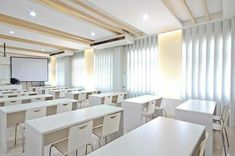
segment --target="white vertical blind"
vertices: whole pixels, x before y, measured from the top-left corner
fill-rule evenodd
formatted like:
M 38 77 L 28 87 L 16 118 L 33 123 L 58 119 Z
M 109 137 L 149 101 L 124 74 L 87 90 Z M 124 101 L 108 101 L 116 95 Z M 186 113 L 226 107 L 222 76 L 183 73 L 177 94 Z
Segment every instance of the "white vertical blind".
M 232 45 L 235 41 L 234 35 L 235 29 L 235 19 L 225 19 L 225 20 L 207 24 L 205 24 L 185 29 L 183 32 L 183 89 L 182 93 L 183 99 L 194 98 L 210 100 L 216 100 L 218 105 L 217 109 L 219 113 L 221 110 L 221 105 L 231 103 L 232 107 L 232 126 L 235 126 L 235 114 L 234 110 L 235 90 L 235 81 L 234 77 L 235 73 L 234 65 L 235 63 L 234 54 L 235 50 Z
M 79 87 L 84 88 L 85 86 L 86 73 L 85 70 L 85 59 L 84 52 L 80 52 L 76 53 L 73 57 L 72 55 L 72 86 L 75 87 Z
M 94 57 L 94 70 L 95 84 L 95 88 L 104 92 L 112 91 L 113 89 L 113 55 L 113 48 L 109 48 L 107 49 L 95 50 Z
M 127 90 L 130 96 L 137 96 L 145 94 L 157 94 L 158 70 L 158 52 L 157 41 L 157 37 L 158 36 L 155 35 L 151 36 L 135 40 L 134 44 L 128 45 L 126 46 L 127 60 Z
M 57 86 L 65 86 L 65 60 L 62 56 L 61 58 L 57 58 L 56 61 L 56 82 Z

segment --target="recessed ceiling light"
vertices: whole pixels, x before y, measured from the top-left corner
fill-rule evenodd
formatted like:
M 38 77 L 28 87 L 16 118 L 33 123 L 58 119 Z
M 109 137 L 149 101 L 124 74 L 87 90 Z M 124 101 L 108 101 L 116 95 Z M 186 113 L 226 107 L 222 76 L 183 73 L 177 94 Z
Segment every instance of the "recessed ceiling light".
M 14 31 L 11 30 L 9 33 L 12 34 L 14 34 Z
M 31 17 L 35 17 L 36 16 L 36 12 L 34 11 L 30 11 L 30 13 L 29 13 Z
M 146 13 L 145 13 L 142 18 L 143 21 L 147 21 L 149 19 L 149 15 Z
M 91 32 L 91 36 L 95 37 L 94 36 L 96 35 L 95 32 Z
M 41 51 L 45 51 L 45 49 L 41 49 Z

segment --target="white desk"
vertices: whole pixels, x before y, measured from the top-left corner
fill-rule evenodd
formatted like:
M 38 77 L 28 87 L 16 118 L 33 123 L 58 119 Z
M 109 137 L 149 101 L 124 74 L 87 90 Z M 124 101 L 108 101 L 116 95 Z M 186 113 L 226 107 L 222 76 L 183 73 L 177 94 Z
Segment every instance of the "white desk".
M 22 90 L 20 91 L 16 90 L 12 90 L 10 91 L 0 91 L 0 95 L 10 94 L 15 93 L 19 93 L 26 92 L 26 90 Z
M 45 101 L 50 100 L 54 99 L 53 98 L 53 97 L 52 95 L 44 94 L 45 95 L 41 95 L 25 96 L 20 97 L 8 98 L 0 98 L 0 107 L 3 106 L 5 106 L 5 102 L 8 101 L 16 101 L 21 100 L 23 104 L 26 103 L 31 103 L 32 98 L 33 99 L 36 99 L 45 98 Z
M 99 105 L 104 103 L 104 98 L 110 96 L 112 96 L 112 100 L 114 104 L 117 100 L 117 98 L 119 94 L 123 94 L 127 95 L 127 93 L 125 92 L 111 92 L 109 93 L 105 93 L 90 95 L 89 98 L 89 105 L 92 106 Z
M 149 102 L 152 101 L 162 98 L 163 97 L 158 96 L 146 95 L 142 96 L 141 96 L 128 99 L 124 100 L 123 101 L 121 105 L 124 110 L 124 129 L 128 131 L 132 130 L 142 125 L 142 111 L 144 107 L 146 107 Z
M 26 143 L 25 152 L 26 156 L 45 156 L 44 151 L 44 146 L 56 141 L 57 141 L 68 136 L 68 131 L 69 127 L 89 121 L 93 120 L 94 122 L 94 127 L 96 122 L 95 120 L 99 119 L 107 115 L 123 111 L 123 109 L 121 108 L 105 105 L 98 105 L 100 106 L 96 106 L 65 113 L 58 114 L 42 118 L 26 121 L 26 130 L 25 134 L 26 140 L 25 138 Z M 123 135 L 123 127 L 124 126 L 120 125 L 120 130 L 119 135 Z M 124 123 L 122 121 L 123 117 L 121 117 L 121 121 L 120 124 Z
M 198 155 L 198 147 L 201 141 L 205 136 L 205 127 L 198 125 L 181 121 L 177 121 L 177 120 L 160 117 L 155 119 L 132 131 L 127 134 L 104 146 L 88 155 L 89 156 L 194 156 Z
M 54 99 L 63 98 L 67 95 L 65 95 L 67 92 L 80 91 L 83 89 L 81 88 L 70 88 L 68 89 L 61 89 L 49 90 L 49 94 L 53 95 L 54 97 Z
M 65 96 L 68 98 L 70 98 L 78 100 L 79 98 L 79 94 L 84 93 L 86 93 L 86 99 L 89 99 L 89 96 L 93 94 L 93 93 L 98 94 L 96 93 L 100 93 L 100 91 L 94 90 L 85 90 L 81 91 L 77 91 L 69 92 L 65 93 Z
M 46 101 L 30 103 L 22 105 L 17 105 L 1 107 L 0 110 L 0 136 L 1 140 L 0 144 L 2 149 L 5 151 L 7 151 L 7 147 L 9 147 L 8 139 L 9 133 L 9 129 L 7 129 L 13 127 L 18 123 L 23 123 L 25 122 L 25 118 L 26 110 L 33 109 L 41 107 L 47 107 L 47 116 L 49 115 L 56 114 L 56 111 L 57 105 L 63 104 L 67 104 L 72 103 L 75 107 L 77 104 L 77 100 L 64 98 L 66 99 L 59 99 Z
M 17 90 L 19 91 L 22 90 L 22 85 L 18 84 L 20 85 L 0 85 L 0 91 L 4 91 Z
M 2 94 L 1 93 L 0 98 L 8 98 L 15 97 L 24 96 L 28 96 L 37 95 L 37 92 L 16 92 L 18 93 L 14 93 Z
M 177 107 L 175 110 L 176 119 L 194 123 L 206 126 L 206 131 L 209 132 L 209 136 L 207 145 L 206 150 L 206 155 L 211 156 L 213 155 L 213 126 L 212 128 L 213 120 L 213 114 L 215 110 L 216 106 L 216 102 L 214 101 L 210 101 L 198 100 L 190 99 L 185 102 Z

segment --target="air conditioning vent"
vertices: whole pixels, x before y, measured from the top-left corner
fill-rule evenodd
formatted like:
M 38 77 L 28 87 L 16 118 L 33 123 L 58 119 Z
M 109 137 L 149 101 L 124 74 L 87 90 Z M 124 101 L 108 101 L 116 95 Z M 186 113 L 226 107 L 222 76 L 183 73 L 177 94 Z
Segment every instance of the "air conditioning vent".
M 61 50 L 63 51 L 58 51 L 50 54 L 49 56 L 53 56 L 60 57 L 70 56 L 74 55 L 74 52 L 73 51 Z
M 109 48 L 113 47 L 126 45 L 129 44 L 133 44 L 134 40 L 133 37 L 130 36 L 126 34 L 125 35 L 121 35 L 116 37 L 102 40 L 93 42 L 90 45 L 90 46 L 96 49 L 100 49 Z

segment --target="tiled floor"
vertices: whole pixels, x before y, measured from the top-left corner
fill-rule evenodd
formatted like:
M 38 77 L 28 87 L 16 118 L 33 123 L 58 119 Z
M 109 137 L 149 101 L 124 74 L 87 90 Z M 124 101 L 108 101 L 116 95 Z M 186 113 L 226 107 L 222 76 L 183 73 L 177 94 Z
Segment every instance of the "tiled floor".
M 221 137 L 219 133 L 214 133 L 214 156 L 223 156 L 223 146 Z M 229 139 L 230 143 L 230 148 L 228 150 L 228 156 L 235 156 L 235 129 L 233 128 L 227 128 L 228 132 Z M 11 149 L 9 153 L 5 154 L 1 152 L 0 151 L 0 156 L 26 156 L 20 151 L 22 151 L 22 147 L 19 145 L 16 147 Z M 97 141 L 98 141 L 96 137 L 94 135 L 94 148 L 97 149 L 98 147 Z M 54 151 L 52 156 L 61 156 L 61 154 L 60 154 L 54 150 L 52 151 Z M 46 147 L 45 150 L 45 156 L 46 154 L 47 156 L 49 147 Z M 80 152 L 79 156 L 83 155 L 84 151 L 80 151 L 81 153 Z

